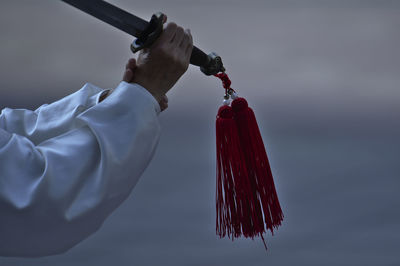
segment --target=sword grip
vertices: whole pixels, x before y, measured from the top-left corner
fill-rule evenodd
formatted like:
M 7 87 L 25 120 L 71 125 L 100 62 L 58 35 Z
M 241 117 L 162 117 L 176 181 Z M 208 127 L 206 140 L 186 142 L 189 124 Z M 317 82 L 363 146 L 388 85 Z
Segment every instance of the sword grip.
M 201 50 L 195 46 L 193 46 L 193 48 L 190 60 L 190 64 L 197 66 L 199 66 L 201 71 L 206 75 L 212 75 L 216 74 L 220 72 L 225 72 L 225 68 L 223 66 L 222 60 L 220 56 L 213 52 L 208 55 Z
M 195 46 L 193 46 L 193 48 L 190 60 L 190 64 L 201 67 L 202 66 L 208 63 L 209 59 L 208 60 L 208 55 L 201 50 Z
M 164 14 L 160 12 L 153 14 L 151 19 L 146 28 L 141 32 L 139 37 L 131 44 L 131 52 L 135 53 L 142 49 L 146 47 L 150 47 L 154 42 L 162 33 L 163 29 Z M 190 62 L 192 65 L 199 66 L 202 72 L 207 75 L 213 75 L 225 71 L 222 62 L 221 57 L 214 53 L 206 54 L 197 47 L 193 46 Z

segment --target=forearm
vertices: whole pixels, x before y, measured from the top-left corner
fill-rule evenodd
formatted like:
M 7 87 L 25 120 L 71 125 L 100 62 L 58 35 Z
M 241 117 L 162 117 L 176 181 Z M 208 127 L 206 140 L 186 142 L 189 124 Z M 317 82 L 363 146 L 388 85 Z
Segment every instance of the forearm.
M 33 111 L 25 109 L 14 109 L 6 108 L 1 111 L 0 118 L 0 127 L 8 132 L 17 134 L 28 138 L 36 145 L 48 139 L 62 134 L 72 129 L 76 126 L 76 117 L 83 112 L 97 104 L 102 95 L 106 94 L 109 90 L 104 90 L 89 83 L 87 83 L 78 91 L 50 104 L 45 104 Z
M 36 145 L 25 137 L 2 131 L 1 136 L 2 142 L 0 149 L 0 207 L 2 211 L 2 219 L 0 219 L 0 256 L 42 256 L 64 252 L 97 230 L 109 214 L 128 196 L 151 159 L 157 145 L 160 132 L 157 105 L 144 89 L 135 85 L 122 84 L 100 104 L 88 109 L 76 117 L 78 127 L 74 129 Z

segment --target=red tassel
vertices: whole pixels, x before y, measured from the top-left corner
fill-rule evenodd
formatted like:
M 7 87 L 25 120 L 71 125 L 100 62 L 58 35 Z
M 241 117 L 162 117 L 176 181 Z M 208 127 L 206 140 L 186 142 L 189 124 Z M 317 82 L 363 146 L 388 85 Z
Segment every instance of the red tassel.
M 283 219 L 283 214 L 278 199 L 268 159 L 262 139 L 253 110 L 248 107 L 247 101 L 243 98 L 236 98 L 232 103 L 232 108 L 226 105 L 219 108 L 216 124 L 217 150 L 217 189 L 216 193 L 217 221 L 217 234 L 221 237 L 227 236 L 233 239 L 242 236 L 254 238 L 256 235 L 261 237 L 266 247 L 263 235 L 265 231 L 264 222 L 267 230 L 272 231 L 280 225 Z M 232 95 L 234 91 L 230 87 L 231 82 L 225 73 L 214 75 L 221 79 L 227 95 Z
M 230 106 L 223 106 L 219 108 L 216 124 L 217 164 L 216 205 L 217 215 L 216 226 L 217 234 L 221 237 L 227 236 L 232 239 L 239 237 L 243 234 L 247 237 L 254 237 L 252 225 L 259 225 L 260 221 L 253 219 L 258 218 L 250 211 L 254 209 L 255 201 L 252 193 L 244 157 L 240 149 L 240 143 L 236 123 L 233 118 L 234 113 Z
M 264 215 L 264 221 L 267 229 L 273 233 L 274 228 L 280 226 L 283 219 L 283 214 L 278 199 L 269 162 L 264 145 L 255 116 L 253 110 L 248 107 L 247 101 L 243 98 L 237 98 L 232 103 L 232 108 L 234 111 L 234 116 L 238 129 L 241 146 L 245 158 L 247 169 L 253 192 L 257 200 L 261 204 Z M 262 215 L 259 209 L 259 203 L 257 206 L 256 211 L 258 215 Z

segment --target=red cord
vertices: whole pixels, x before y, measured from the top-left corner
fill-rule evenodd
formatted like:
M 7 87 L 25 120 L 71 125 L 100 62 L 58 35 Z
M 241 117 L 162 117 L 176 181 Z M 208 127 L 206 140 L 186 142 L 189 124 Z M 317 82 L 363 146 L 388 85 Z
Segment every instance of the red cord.
M 231 85 L 231 81 L 228 76 L 225 72 L 223 72 L 221 73 L 214 74 L 214 76 L 220 79 L 221 79 L 221 80 L 226 91 L 227 93 L 230 90 L 234 92 L 236 91 L 234 90 L 230 87 Z

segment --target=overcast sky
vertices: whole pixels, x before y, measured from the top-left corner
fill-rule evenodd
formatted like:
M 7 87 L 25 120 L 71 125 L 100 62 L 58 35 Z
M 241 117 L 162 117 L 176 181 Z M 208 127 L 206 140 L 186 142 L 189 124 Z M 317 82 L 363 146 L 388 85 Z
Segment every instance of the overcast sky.
M 204 75 L 193 65 L 169 94 L 170 108 L 160 115 L 163 131 L 155 157 L 129 198 L 105 223 L 99 232 L 65 254 L 35 260 L 0 258 L 0 265 L 14 266 L 87 265 L 280 265 L 284 266 L 303 265 L 400 265 L 399 245 L 400 241 L 400 124 L 399 120 L 400 82 L 400 1 L 288 1 L 240 0 L 165 1 L 157 0 L 135 1 L 110 1 L 148 20 L 157 10 L 167 13 L 169 20 L 191 29 L 195 44 L 206 52 L 216 52 L 221 55 L 232 81 L 232 87 L 247 99 L 255 111 L 268 153 L 285 217 L 284 223 L 274 236 L 266 235 L 269 250 L 266 254 L 261 241 L 242 239 L 234 242 L 218 238 L 215 233 L 215 146 L 214 125 L 216 112 L 222 100 L 223 90 L 218 80 Z M 7 0 L 0 3 L 0 108 L 35 108 L 42 104 L 54 101 L 79 89 L 88 81 L 105 88 L 116 86 L 121 78 L 124 65 L 131 55 L 129 48 L 131 37 L 58 1 Z

